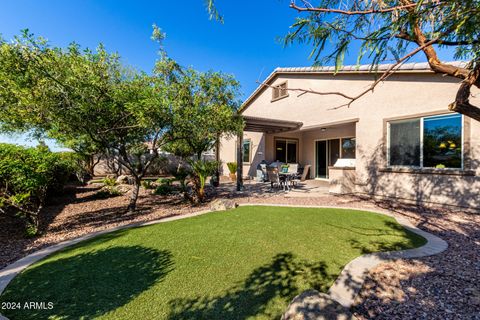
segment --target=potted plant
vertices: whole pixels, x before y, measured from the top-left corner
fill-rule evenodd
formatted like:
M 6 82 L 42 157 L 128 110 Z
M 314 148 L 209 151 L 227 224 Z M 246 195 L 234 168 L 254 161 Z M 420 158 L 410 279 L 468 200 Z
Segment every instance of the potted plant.
M 232 181 L 236 181 L 236 180 L 237 162 L 228 162 L 227 164 L 228 170 L 229 168 L 230 175 L 229 175 Z

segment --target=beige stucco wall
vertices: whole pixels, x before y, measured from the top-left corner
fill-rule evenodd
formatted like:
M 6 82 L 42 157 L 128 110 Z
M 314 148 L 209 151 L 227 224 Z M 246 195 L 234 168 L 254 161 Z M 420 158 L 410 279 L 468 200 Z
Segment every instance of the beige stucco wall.
M 243 168 L 243 172 L 244 176 L 252 176 L 252 177 L 256 175 L 256 167 L 261 161 L 265 159 L 265 136 L 263 133 L 253 132 L 244 132 L 244 140 L 249 139 L 251 142 L 251 148 L 250 163 L 244 163 Z M 222 175 L 228 175 L 229 171 L 227 165 L 228 162 L 236 162 L 237 157 L 236 150 L 236 138 L 222 138 L 220 148 L 220 158 L 222 162 Z
M 270 87 L 263 90 L 243 113 L 243 115 L 303 122 L 303 128 L 298 132 L 273 135 L 262 135 L 264 142 L 264 154 L 267 161 L 272 161 L 274 136 L 299 138 L 299 161 L 303 164 L 311 164 L 314 171 L 314 140 L 321 139 L 356 136 L 357 150 L 356 171 L 356 192 L 408 199 L 417 202 L 430 202 L 454 205 L 480 207 L 480 158 L 480 122 L 470 120 L 470 132 L 466 132 L 465 138 L 470 140 L 471 169 L 475 170 L 476 176 L 472 177 L 450 175 L 399 173 L 385 172 L 378 170 L 386 166 L 383 152 L 385 119 L 406 116 L 415 116 L 426 113 L 448 112 L 447 107 L 454 99 L 458 86 L 459 80 L 428 73 L 405 73 L 391 76 L 390 79 L 378 85 L 374 92 L 366 95 L 348 107 L 334 109 L 347 101 L 335 95 L 299 94 L 291 90 L 288 97 L 272 102 Z M 274 85 L 288 80 L 288 88 L 305 88 L 321 91 L 337 91 L 350 95 L 356 95 L 372 84 L 373 76 L 366 74 L 350 74 L 335 75 L 317 74 L 299 74 L 281 75 L 273 80 Z M 222 157 L 235 159 L 234 140 L 221 151 Z M 480 91 L 474 90 L 477 95 L 472 101 L 480 106 Z M 328 129 L 324 132 L 320 131 L 321 126 Z M 243 172 L 249 172 L 247 166 Z
M 324 132 L 320 129 L 307 130 L 302 132 L 303 142 L 303 156 L 301 162 L 302 165 L 311 165 L 310 177 L 312 178 L 316 176 L 315 159 L 315 140 L 322 140 L 342 138 L 354 137 L 356 136 L 355 132 L 356 122 L 351 123 L 333 126 L 332 127 L 326 126 Z

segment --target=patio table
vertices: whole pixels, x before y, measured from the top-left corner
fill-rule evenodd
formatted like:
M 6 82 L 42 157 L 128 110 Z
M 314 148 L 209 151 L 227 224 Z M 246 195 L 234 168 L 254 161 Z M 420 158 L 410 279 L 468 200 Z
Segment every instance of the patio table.
M 284 186 L 284 191 L 290 191 L 290 187 L 289 185 L 290 181 L 296 177 L 297 175 L 297 173 L 289 172 L 291 173 L 285 172 L 280 172 L 278 173 L 280 177 L 284 177 L 285 181 Z

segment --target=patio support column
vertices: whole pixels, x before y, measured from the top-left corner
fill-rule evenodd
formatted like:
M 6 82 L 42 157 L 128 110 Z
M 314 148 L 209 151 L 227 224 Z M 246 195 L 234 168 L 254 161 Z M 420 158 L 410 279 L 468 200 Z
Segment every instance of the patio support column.
M 243 130 L 238 134 L 237 139 L 237 170 L 236 174 L 237 184 L 237 191 L 241 191 L 244 189 L 243 182 Z
M 217 138 L 215 146 L 215 156 L 217 164 L 217 168 L 215 174 L 216 176 L 215 187 L 218 187 L 220 183 L 220 169 L 221 165 L 220 160 L 220 134 L 217 134 Z

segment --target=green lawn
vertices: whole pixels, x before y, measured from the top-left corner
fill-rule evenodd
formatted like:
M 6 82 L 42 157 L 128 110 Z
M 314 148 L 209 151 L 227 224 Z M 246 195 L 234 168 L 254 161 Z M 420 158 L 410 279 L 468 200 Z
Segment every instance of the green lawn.
M 403 229 L 392 217 L 355 210 L 249 206 L 223 212 L 211 213 L 192 218 L 125 230 L 98 237 L 57 253 L 30 267 L 12 281 L 1 297 L 0 301 L 21 302 L 22 310 L 0 310 L 10 319 L 89 319 L 93 318 L 116 319 L 268 319 L 279 318 L 291 299 L 305 289 L 313 288 L 326 292 L 345 264 L 362 253 L 410 248 L 424 244 L 424 239 Z M 24 301 L 53 302 L 53 309 L 47 310 L 22 309 Z

